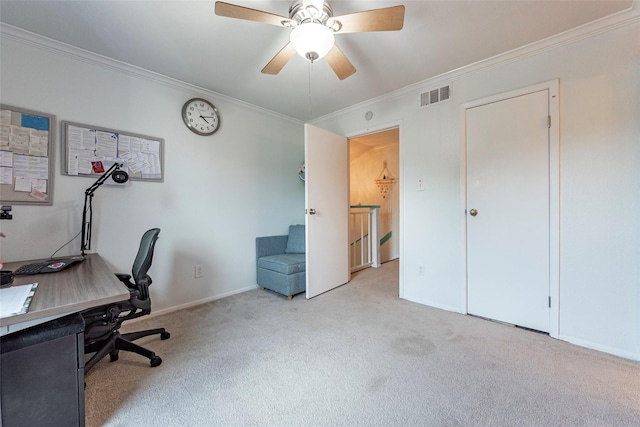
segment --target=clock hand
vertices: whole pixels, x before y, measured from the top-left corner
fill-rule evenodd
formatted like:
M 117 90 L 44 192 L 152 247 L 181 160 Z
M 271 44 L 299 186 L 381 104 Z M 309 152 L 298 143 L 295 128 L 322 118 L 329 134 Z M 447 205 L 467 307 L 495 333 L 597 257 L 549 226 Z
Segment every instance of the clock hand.
M 203 113 L 201 109 L 196 105 L 195 107 L 198 111 L 200 114 L 200 118 L 202 118 L 205 122 L 209 123 L 208 122 L 203 115 Z
M 200 118 L 201 118 L 208 124 L 210 123 L 206 120 L 205 116 L 201 115 L 200 114 Z

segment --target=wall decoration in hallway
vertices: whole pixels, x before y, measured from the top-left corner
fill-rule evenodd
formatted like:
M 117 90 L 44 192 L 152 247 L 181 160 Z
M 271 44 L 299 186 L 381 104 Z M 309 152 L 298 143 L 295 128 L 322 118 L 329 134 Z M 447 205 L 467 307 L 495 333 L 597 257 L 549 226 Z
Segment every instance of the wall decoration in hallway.
M 396 180 L 387 167 L 387 163 L 388 162 L 384 161 L 382 170 L 378 176 L 374 181 L 378 187 L 380 193 L 383 198 L 386 198 L 389 192 L 393 189 L 393 185 L 395 184 Z

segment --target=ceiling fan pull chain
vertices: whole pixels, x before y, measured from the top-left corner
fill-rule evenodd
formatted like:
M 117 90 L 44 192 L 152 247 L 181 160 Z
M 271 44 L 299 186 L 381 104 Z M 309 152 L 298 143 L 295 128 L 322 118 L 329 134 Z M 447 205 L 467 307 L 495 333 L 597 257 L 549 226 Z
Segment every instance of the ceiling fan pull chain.
M 308 61 L 308 90 L 309 106 L 310 110 L 309 111 L 310 115 L 313 115 L 312 100 L 311 79 L 313 63 L 314 62 Z

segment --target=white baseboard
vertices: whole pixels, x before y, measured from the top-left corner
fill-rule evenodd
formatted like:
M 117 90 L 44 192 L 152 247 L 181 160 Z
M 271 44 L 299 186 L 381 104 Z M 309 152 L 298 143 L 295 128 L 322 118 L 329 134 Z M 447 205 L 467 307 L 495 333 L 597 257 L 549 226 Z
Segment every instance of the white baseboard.
M 634 361 L 640 361 L 640 353 L 636 352 L 623 350 L 619 348 L 612 347 L 604 345 L 587 340 L 577 338 L 570 336 L 559 334 L 558 337 L 551 337 L 582 347 L 602 352 L 627 359 Z M 413 302 L 439 309 L 440 309 L 465 315 L 468 313 L 462 312 L 459 308 L 435 303 L 431 301 L 421 299 L 404 297 L 403 299 Z
M 607 346 L 587 340 L 577 338 L 560 334 L 558 337 L 558 339 L 583 347 L 617 356 L 635 361 L 640 361 L 640 353 L 636 353 L 631 351 L 628 351 L 613 347 Z
M 171 313 L 176 311 L 185 309 L 205 304 L 209 302 L 217 300 L 238 294 L 253 290 L 258 288 L 258 286 L 254 285 L 229 292 L 216 295 L 202 299 L 179 305 L 156 311 L 152 311 L 150 315 L 137 318 L 127 322 L 128 323 L 132 323 L 143 320 Z
M 462 314 L 467 314 L 458 307 L 455 307 L 436 303 L 432 302 L 432 301 L 414 298 L 404 296 L 402 299 L 428 306 L 435 308 L 457 313 Z

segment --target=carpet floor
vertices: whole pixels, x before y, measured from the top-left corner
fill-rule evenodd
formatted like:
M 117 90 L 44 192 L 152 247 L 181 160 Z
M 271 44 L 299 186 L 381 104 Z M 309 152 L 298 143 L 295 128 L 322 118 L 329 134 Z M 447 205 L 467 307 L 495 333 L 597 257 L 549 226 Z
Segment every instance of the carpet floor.
M 128 325 L 125 330 L 165 327 L 172 333 L 169 341 L 151 337 L 138 341 L 162 357 L 162 365 L 151 369 L 147 359 L 121 351 L 118 362 L 101 361 L 86 376 L 86 426 L 145 426 L 640 426 L 640 363 L 576 346 L 541 334 L 490 321 L 440 310 L 398 298 L 398 261 L 355 273 L 350 283 L 308 301 L 302 294 L 290 301 L 271 292 L 258 289 Z

